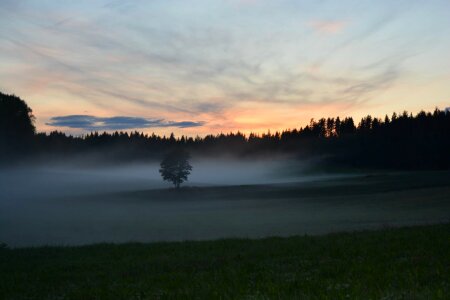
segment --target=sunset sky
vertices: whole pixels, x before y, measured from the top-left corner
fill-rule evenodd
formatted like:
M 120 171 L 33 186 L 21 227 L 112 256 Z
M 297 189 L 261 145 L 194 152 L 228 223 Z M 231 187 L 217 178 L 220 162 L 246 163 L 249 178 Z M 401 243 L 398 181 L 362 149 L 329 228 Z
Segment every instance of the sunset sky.
M 62 130 L 73 135 L 95 130 L 134 130 L 163 134 L 192 135 L 233 131 L 254 132 L 270 131 L 303 126 L 312 118 L 339 116 L 353 116 L 357 118 L 367 114 L 380 117 L 393 112 L 443 109 L 450 106 L 450 1 L 387 0 L 383 1 L 217 0 L 82 1 L 32 1 L 0 0 L 0 92 L 16 94 L 26 101 L 34 111 L 38 131 Z

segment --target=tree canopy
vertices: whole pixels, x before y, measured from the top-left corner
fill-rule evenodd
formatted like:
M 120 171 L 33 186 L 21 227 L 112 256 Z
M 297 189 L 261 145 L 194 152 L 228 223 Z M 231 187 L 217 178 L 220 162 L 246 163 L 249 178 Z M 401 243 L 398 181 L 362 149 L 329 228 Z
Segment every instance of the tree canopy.
M 34 117 L 31 108 L 29 108 L 25 101 L 14 95 L 5 94 L 0 92 L 0 152 L 11 154 L 26 151 L 33 139 L 35 134 Z
M 188 180 L 188 176 L 192 169 L 192 167 L 189 162 L 189 153 L 186 151 L 181 149 L 177 149 L 166 154 L 161 163 L 159 172 L 164 180 L 173 183 L 176 188 L 180 188 L 180 184 Z

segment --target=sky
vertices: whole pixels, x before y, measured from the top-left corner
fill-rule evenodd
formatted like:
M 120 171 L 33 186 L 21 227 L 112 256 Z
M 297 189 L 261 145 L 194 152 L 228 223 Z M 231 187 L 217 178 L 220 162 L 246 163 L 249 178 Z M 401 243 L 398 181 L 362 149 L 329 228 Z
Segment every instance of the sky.
M 379 117 L 395 112 L 443 109 L 450 106 L 450 0 L 417 1 L 387 0 L 372 1 L 356 0 L 313 1 L 295 0 L 119 0 L 84 0 L 73 1 L 57 0 L 0 0 L 0 92 L 19 95 L 33 110 L 38 131 L 60 130 L 77 135 L 90 131 L 135 130 L 150 133 L 194 136 L 239 130 L 244 133 L 273 131 L 304 126 L 313 118 L 342 116 L 361 117 L 368 114 Z

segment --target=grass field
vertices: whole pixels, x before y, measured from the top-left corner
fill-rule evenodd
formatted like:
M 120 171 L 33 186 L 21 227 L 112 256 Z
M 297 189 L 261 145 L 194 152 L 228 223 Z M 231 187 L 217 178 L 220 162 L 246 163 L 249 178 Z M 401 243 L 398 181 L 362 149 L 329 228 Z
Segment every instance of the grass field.
M 447 299 L 450 292 L 450 224 L 434 225 L 348 233 L 340 233 L 321 236 L 301 236 L 285 238 L 268 238 L 256 240 L 232 239 L 210 241 L 137 244 L 101 244 L 77 247 L 47 247 L 10 249 L 4 248 L 0 250 L 0 299 L 256 299 Z

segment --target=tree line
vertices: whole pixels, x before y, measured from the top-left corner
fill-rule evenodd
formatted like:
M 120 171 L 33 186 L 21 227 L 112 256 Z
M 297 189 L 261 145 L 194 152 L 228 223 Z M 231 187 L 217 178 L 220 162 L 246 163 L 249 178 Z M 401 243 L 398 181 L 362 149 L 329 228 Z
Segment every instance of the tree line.
M 351 117 L 322 118 L 318 120 L 312 119 L 309 124 L 303 127 L 259 134 L 253 133 L 246 135 L 240 132 L 223 133 L 201 137 L 176 137 L 172 134 L 168 136 L 162 136 L 137 132 L 94 132 L 81 136 L 73 136 L 57 131 L 46 133 L 36 133 L 34 125 L 34 117 L 31 110 L 21 98 L 0 93 L 0 152 L 2 161 L 13 161 L 17 159 L 40 157 L 59 157 L 63 159 L 75 155 L 83 155 L 93 153 L 101 153 L 100 159 L 104 161 L 157 160 L 173 148 L 181 148 L 189 151 L 194 156 L 205 156 L 228 155 L 247 158 L 286 154 L 301 159 L 321 157 L 323 162 L 329 165 L 370 168 L 415 169 L 450 169 L 450 112 L 436 109 L 432 112 L 420 112 L 414 115 L 405 111 L 399 114 L 395 113 L 382 119 L 368 115 L 357 122 Z

